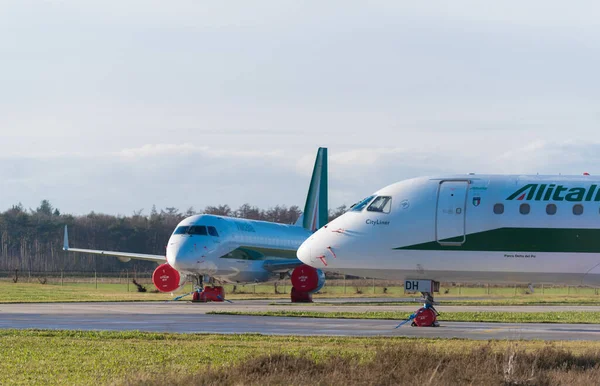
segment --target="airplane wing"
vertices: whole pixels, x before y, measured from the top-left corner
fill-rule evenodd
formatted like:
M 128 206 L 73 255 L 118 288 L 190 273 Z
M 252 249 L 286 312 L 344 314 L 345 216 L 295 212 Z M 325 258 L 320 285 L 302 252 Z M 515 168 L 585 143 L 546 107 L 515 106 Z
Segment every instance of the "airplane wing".
M 63 250 L 70 252 L 86 253 L 113 256 L 124 262 L 127 262 L 132 259 L 151 261 L 158 263 L 166 262 L 166 257 L 161 255 L 140 254 L 136 253 L 120 252 L 115 251 L 93 250 L 87 249 L 69 248 L 68 232 L 67 227 L 65 224 L 64 241 Z
M 303 264 L 300 260 L 296 259 L 297 260 L 289 260 L 265 260 L 263 267 L 267 271 L 276 273 L 277 272 L 284 272 L 297 267 Z

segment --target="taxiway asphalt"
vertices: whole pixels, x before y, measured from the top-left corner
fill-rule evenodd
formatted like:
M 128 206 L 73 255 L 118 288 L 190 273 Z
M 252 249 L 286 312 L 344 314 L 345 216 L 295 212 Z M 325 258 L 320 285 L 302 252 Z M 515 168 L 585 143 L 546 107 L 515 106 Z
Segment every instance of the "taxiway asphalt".
M 396 329 L 398 321 L 388 320 L 371 320 L 316 318 L 216 315 L 206 314 L 210 311 L 252 311 L 289 309 L 293 310 L 330 311 L 364 311 L 375 310 L 414 311 L 414 306 L 359 305 L 355 306 L 337 305 L 310 306 L 304 305 L 276 304 L 272 301 L 240 301 L 233 304 L 226 303 L 193 304 L 188 302 L 66 303 L 38 303 L 0 304 L 0 328 L 23 329 L 35 328 L 40 329 L 106 330 L 118 331 L 135 330 L 153 332 L 194 333 L 220 333 L 224 334 L 255 333 L 270 335 L 366 336 L 392 336 L 485 339 L 593 340 L 600 340 L 600 324 L 528 324 L 452 322 L 443 322 L 440 328 L 414 328 L 406 325 Z M 439 312 L 473 311 L 477 310 L 519 312 L 565 311 L 573 310 L 584 311 L 600 311 L 598 306 L 568 306 L 490 306 L 483 307 L 461 306 L 438 306 Z

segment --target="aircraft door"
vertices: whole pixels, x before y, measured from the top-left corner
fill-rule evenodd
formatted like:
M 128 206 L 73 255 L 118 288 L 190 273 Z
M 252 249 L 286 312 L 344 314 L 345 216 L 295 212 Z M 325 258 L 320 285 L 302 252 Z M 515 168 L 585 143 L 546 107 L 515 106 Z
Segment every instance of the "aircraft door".
M 436 212 L 436 239 L 440 245 L 458 246 L 462 245 L 466 240 L 465 230 L 466 212 L 466 203 L 469 185 L 469 181 L 464 180 L 462 181 L 442 181 L 439 186 L 438 192 Z

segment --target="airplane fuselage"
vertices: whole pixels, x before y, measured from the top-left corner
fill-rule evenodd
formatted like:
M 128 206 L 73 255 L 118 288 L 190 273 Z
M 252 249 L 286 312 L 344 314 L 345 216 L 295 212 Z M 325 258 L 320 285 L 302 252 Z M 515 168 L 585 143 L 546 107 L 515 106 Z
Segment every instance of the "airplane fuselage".
M 178 225 L 169 240 L 167 248 L 167 262 L 179 271 L 185 274 L 207 275 L 224 282 L 259 282 L 269 280 L 275 271 L 266 269 L 265 264 L 276 262 L 297 262 L 296 253 L 299 246 L 313 233 L 303 227 L 298 226 L 212 215 L 200 215 L 186 218 Z
M 365 203 L 361 203 L 311 236 L 300 248 L 297 255 L 302 261 L 317 268 L 360 276 L 388 279 L 428 279 L 447 282 L 540 283 L 600 285 L 600 180 L 590 176 L 535 176 L 462 175 L 445 177 L 425 177 L 402 181 L 379 190 Z
M 69 245 L 68 230 L 65 225 L 63 250 L 71 252 L 117 257 L 124 262 L 134 259 L 154 262 L 158 264 L 152 275 L 153 283 L 160 292 L 171 292 L 182 286 L 188 278 L 194 281 L 196 301 L 216 300 L 224 301 L 224 294 L 222 286 L 212 285 L 210 294 L 202 298 L 200 294 L 205 293 L 204 283 L 216 284 L 214 282 L 250 283 L 263 282 L 289 273 L 296 285 L 290 295 L 293 301 L 308 301 L 312 293 L 318 291 L 324 283 L 324 276 L 322 272 L 305 266 L 296 257 L 297 249 L 311 234 L 327 222 L 328 214 L 327 148 L 320 147 L 317 152 L 303 213 L 293 225 L 213 215 L 196 215 L 183 219 L 177 226 L 170 238 L 166 247 L 166 255 L 157 255 L 132 252 L 74 248 Z

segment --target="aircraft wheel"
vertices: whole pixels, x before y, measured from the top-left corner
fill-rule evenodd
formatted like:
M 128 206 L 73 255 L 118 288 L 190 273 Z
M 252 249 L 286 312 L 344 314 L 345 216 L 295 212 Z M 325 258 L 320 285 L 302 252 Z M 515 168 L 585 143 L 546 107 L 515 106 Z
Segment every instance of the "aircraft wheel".
M 413 325 L 419 327 L 432 327 L 436 326 L 437 322 L 437 316 L 435 312 L 430 308 L 421 308 L 417 313 L 417 314 L 413 321 Z
M 217 286 L 213 287 L 205 287 L 204 290 L 200 296 L 202 300 L 199 301 L 210 302 L 208 301 L 215 302 L 223 302 L 225 299 L 225 295 L 224 288 L 221 286 Z
M 203 292 L 194 291 L 192 295 L 192 302 L 207 302 L 206 296 L 203 294 L 205 294 L 204 290 Z
M 311 293 L 299 291 L 294 287 L 292 287 L 291 294 L 291 302 L 294 303 L 311 303 L 313 302 Z

